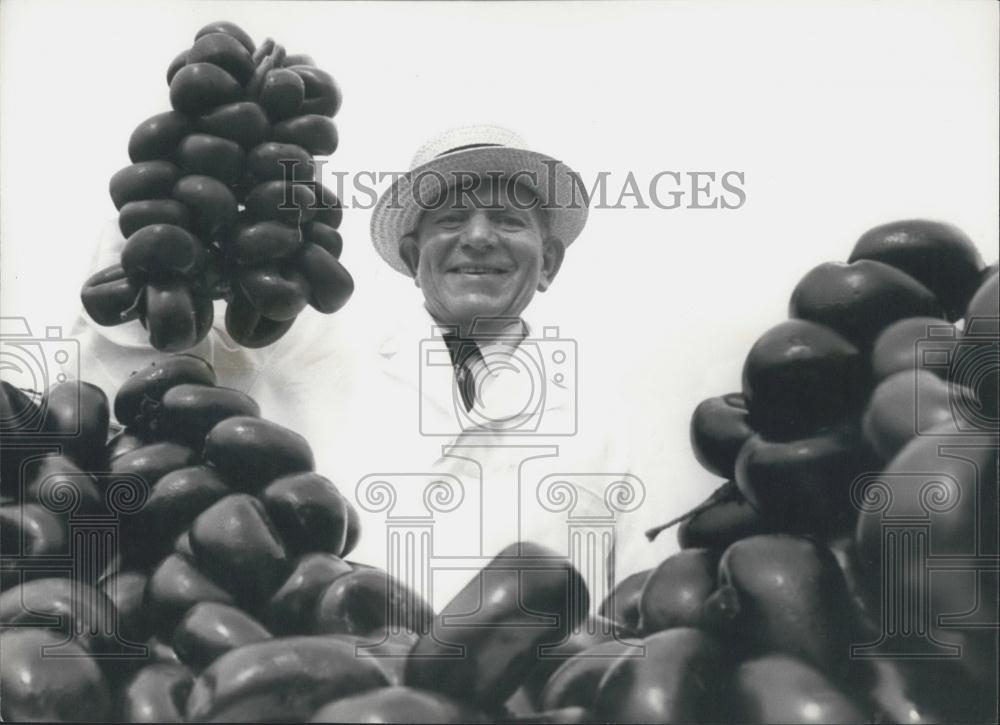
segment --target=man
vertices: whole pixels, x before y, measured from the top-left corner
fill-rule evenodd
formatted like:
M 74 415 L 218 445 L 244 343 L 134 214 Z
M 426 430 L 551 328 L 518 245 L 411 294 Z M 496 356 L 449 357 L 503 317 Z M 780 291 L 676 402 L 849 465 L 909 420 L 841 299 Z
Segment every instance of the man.
M 259 401 L 264 415 L 305 435 L 316 453 L 317 469 L 353 500 L 362 517 L 362 540 L 350 558 L 390 569 L 440 608 L 491 557 L 513 541 L 535 541 L 573 558 L 584 573 L 595 604 L 607 594 L 612 580 L 657 563 L 657 555 L 642 537 L 643 525 L 655 523 L 643 482 L 629 470 L 628 456 L 616 427 L 621 419 L 597 407 L 585 381 L 585 351 L 554 325 L 538 327 L 526 319 L 533 296 L 550 288 L 560 271 L 565 252 L 585 226 L 588 206 L 567 165 L 531 150 L 513 133 L 489 126 L 450 131 L 420 149 L 409 173 L 378 199 L 370 228 L 375 249 L 392 268 L 413 278 L 423 300 L 405 309 L 377 310 L 353 302 L 332 318 L 307 313 L 281 341 L 262 351 L 242 351 L 218 328 L 193 353 L 206 355 L 217 368 L 221 384 L 245 390 Z M 134 350 L 113 375 L 138 365 Z

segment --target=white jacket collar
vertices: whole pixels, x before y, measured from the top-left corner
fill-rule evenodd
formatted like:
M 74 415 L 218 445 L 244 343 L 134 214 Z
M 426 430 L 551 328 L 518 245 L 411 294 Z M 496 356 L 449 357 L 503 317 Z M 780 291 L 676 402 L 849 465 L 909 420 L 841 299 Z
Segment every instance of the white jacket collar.
M 412 345 L 415 350 L 421 339 L 441 339 L 443 327 L 433 319 L 423 304 L 415 303 L 412 307 L 408 306 L 399 314 L 394 316 L 388 330 L 381 338 L 378 348 L 379 355 L 386 360 L 391 360 L 408 345 Z M 527 315 L 521 315 L 520 322 L 523 327 L 523 339 L 530 337 L 538 329 L 529 320 Z

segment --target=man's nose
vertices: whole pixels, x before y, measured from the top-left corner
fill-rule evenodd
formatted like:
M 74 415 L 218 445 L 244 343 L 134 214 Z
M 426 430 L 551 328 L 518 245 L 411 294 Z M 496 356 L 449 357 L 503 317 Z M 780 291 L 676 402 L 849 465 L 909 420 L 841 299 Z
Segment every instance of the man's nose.
M 491 245 L 496 243 L 496 231 L 494 225 L 487 215 L 481 212 L 472 214 L 465 227 L 461 242 L 467 245 L 479 247 Z

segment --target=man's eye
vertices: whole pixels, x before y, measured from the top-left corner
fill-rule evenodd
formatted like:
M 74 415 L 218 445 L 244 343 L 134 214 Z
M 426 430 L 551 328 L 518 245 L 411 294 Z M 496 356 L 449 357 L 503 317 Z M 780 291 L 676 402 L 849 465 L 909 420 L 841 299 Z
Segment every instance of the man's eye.
M 461 215 L 456 214 L 449 214 L 438 218 L 437 223 L 443 226 L 458 226 L 462 221 Z
M 508 215 L 504 215 L 499 218 L 499 223 L 505 227 L 520 229 L 526 226 L 524 220 L 519 217 Z

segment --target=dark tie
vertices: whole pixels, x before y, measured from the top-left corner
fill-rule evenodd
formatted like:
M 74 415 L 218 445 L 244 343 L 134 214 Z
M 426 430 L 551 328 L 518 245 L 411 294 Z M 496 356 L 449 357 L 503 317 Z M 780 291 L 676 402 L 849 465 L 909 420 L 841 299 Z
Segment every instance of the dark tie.
M 477 361 L 482 360 L 482 355 L 478 346 L 474 341 L 462 338 L 455 334 L 447 333 L 442 336 L 448 348 L 455 371 L 456 380 L 466 411 L 471 411 L 476 397 L 476 383 L 473 368 Z

